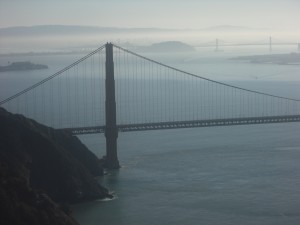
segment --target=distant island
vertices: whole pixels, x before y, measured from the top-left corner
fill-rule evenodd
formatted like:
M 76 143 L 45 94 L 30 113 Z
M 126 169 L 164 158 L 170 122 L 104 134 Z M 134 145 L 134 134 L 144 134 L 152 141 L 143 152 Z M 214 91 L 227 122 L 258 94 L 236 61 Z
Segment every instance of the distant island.
M 242 56 L 231 58 L 233 60 L 243 60 L 247 61 L 251 63 L 268 64 L 272 64 L 291 65 L 300 65 L 300 53 L 291 53 L 289 54 L 278 54 L 260 55 L 246 56 Z
M 195 48 L 187 44 L 177 41 L 167 41 L 165 42 L 155 43 L 149 46 L 142 46 L 137 48 L 136 50 L 146 52 L 168 52 L 190 52 L 195 51 Z
M 0 72 L 11 71 L 20 71 L 33 70 L 48 69 L 48 66 L 46 65 L 38 64 L 34 64 L 30 62 L 14 62 L 9 65 L 5 66 L 0 66 Z

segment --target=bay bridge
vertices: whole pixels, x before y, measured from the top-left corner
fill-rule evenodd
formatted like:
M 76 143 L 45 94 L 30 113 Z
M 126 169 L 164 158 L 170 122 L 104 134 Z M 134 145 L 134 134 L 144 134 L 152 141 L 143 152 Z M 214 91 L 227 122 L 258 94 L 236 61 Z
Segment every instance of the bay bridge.
M 274 42 L 273 38 L 270 36 L 267 41 L 265 40 L 258 41 L 254 42 L 249 42 L 239 43 L 227 42 L 218 38 L 215 39 L 215 41 L 213 41 L 205 43 L 195 45 L 194 47 L 204 48 L 205 47 L 214 47 L 214 48 L 216 52 L 220 51 L 220 47 L 233 47 L 252 46 L 267 46 L 268 48 L 269 53 L 271 53 L 273 48 L 273 46 L 295 46 L 295 52 L 300 52 L 300 43 L 298 42 L 290 42 L 279 40 L 277 40 Z
M 149 130 L 220 126 L 245 125 L 271 123 L 300 122 L 300 100 L 252 90 L 217 81 L 195 74 L 187 72 L 148 58 L 111 43 L 107 43 L 77 61 L 54 74 L 0 102 L 0 106 L 13 113 L 22 114 L 48 126 L 76 135 L 96 133 L 104 133 L 106 138 L 106 159 L 108 168 L 118 168 L 117 145 L 118 132 L 141 131 Z

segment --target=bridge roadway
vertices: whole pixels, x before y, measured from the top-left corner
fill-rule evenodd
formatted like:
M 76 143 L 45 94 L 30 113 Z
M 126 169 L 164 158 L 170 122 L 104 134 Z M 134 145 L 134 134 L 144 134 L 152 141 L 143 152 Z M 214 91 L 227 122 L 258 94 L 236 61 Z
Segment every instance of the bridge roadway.
M 290 115 L 288 116 L 279 116 L 257 117 L 234 118 L 224 119 L 202 120 L 182 121 L 166 122 L 150 123 L 136 124 L 118 125 L 117 127 L 119 132 L 140 131 L 153 130 L 170 129 L 187 128 L 200 127 L 223 126 L 241 125 L 260 124 L 277 123 L 296 122 L 300 122 L 300 115 Z M 97 133 L 105 133 L 105 126 L 95 126 L 91 127 L 87 127 L 67 128 L 57 129 L 69 132 L 74 135 L 79 135 Z

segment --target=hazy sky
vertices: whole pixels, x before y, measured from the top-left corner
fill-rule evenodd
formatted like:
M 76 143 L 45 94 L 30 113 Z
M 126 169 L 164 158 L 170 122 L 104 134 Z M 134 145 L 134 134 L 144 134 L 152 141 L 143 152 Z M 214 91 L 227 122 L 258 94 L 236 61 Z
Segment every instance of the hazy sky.
M 0 27 L 17 26 L 26 26 L 48 24 L 83 25 L 112 27 L 147 27 L 170 28 L 200 28 L 219 25 L 232 25 L 262 28 L 277 28 L 300 29 L 300 0 L 148 0 L 42 0 L 0 0 Z

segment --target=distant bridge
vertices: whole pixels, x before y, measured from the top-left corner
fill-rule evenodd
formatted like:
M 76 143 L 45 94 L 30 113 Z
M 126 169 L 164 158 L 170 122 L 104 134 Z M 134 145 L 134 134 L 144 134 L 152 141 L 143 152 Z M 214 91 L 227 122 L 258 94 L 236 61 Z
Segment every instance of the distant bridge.
M 215 48 L 215 51 L 219 51 L 220 49 L 218 48 L 223 47 L 232 47 L 251 46 L 265 46 L 269 47 L 269 52 L 272 52 L 273 46 L 284 46 L 282 45 L 289 46 L 295 46 L 295 50 L 296 48 L 299 52 L 300 50 L 300 43 L 298 42 L 294 42 L 278 41 L 276 42 L 272 41 L 272 36 L 271 38 L 270 36 L 268 41 L 256 42 L 234 43 L 227 43 L 223 41 L 221 42 L 218 38 L 214 41 L 216 42 L 212 42 L 201 44 L 195 45 L 194 47 L 204 48 L 205 47 L 211 47 Z

